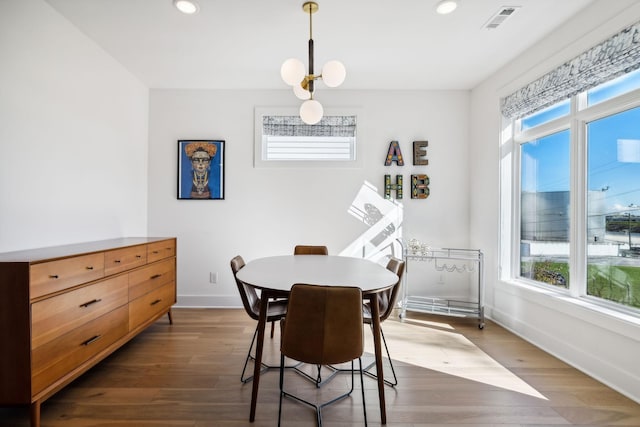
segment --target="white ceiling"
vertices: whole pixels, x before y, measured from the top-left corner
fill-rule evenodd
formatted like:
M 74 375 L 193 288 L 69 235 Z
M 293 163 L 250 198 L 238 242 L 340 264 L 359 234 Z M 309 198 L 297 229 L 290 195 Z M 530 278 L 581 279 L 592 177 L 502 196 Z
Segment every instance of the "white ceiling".
M 460 0 L 458 9 L 448 16 L 435 14 L 436 0 L 317 0 L 320 9 L 313 17 L 313 36 L 315 43 L 315 65 L 317 74 L 325 62 L 332 59 L 340 59 L 347 67 L 347 78 L 341 88 L 349 89 L 471 89 L 548 33 L 595 0 Z M 198 0 L 201 12 L 190 16 L 181 14 L 173 7 L 172 0 L 45 0 L 150 88 L 271 89 L 286 89 L 279 75 L 280 64 L 287 58 L 295 57 L 307 63 L 307 42 L 309 35 L 309 18 L 302 10 L 303 0 Z M 515 14 L 495 30 L 484 29 L 484 25 L 502 6 L 521 6 Z

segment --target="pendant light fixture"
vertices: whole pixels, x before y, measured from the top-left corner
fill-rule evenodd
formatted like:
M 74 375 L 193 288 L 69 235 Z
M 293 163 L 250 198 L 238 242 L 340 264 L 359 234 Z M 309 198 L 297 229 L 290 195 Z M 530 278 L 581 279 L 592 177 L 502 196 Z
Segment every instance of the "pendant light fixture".
M 300 99 L 305 100 L 300 108 L 300 117 L 306 123 L 312 125 L 317 123 L 323 118 L 323 107 L 318 101 L 314 99 L 315 80 L 321 79 L 329 87 L 336 87 L 343 83 L 346 76 L 346 70 L 344 66 L 341 62 L 334 60 L 327 62 L 323 67 L 320 75 L 314 75 L 314 43 L 312 33 L 312 15 L 319 10 L 317 2 L 305 2 L 302 7 L 304 12 L 309 14 L 308 68 L 308 73 L 305 72 L 305 66 L 300 60 L 293 58 L 288 59 L 282 64 L 281 71 L 281 77 L 285 82 L 293 87 L 294 94 Z

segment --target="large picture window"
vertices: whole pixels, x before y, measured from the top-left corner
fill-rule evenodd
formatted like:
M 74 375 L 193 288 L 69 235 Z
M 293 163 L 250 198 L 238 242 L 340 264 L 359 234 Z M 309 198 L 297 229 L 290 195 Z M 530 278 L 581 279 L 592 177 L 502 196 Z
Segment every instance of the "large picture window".
M 583 298 L 611 309 L 640 314 L 640 71 L 633 71 L 618 78 L 580 92 L 537 111 L 511 119 L 504 128 L 511 129 L 502 142 L 512 148 L 503 150 L 510 157 L 511 181 L 503 183 L 503 189 L 511 195 L 503 199 L 502 214 L 511 217 L 512 227 L 503 229 L 503 259 L 510 264 L 506 278 L 525 282 L 561 293 L 565 297 Z
M 501 279 L 529 284 L 566 298 L 577 298 L 605 308 L 640 316 L 640 22 L 636 22 L 501 99 L 501 109 L 504 121 L 501 143 Z

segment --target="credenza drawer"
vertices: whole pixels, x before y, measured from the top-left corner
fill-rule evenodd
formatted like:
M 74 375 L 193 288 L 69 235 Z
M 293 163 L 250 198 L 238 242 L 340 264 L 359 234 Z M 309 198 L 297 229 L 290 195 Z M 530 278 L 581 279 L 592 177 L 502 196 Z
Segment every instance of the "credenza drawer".
M 100 316 L 128 303 L 128 278 L 125 274 L 113 278 L 104 280 L 90 285 L 37 302 L 32 305 L 32 350 Z
M 91 254 L 37 264 L 30 265 L 30 299 L 36 298 L 59 291 L 84 283 L 104 277 L 105 273 L 104 268 L 105 257 L 103 252 Z
M 147 264 L 147 245 L 140 245 L 105 252 L 105 275 L 115 274 L 121 272 L 140 266 Z
M 78 366 L 86 360 L 108 347 L 119 339 L 128 333 L 128 313 L 127 306 L 122 306 L 67 333 L 60 337 L 32 350 L 32 393 L 37 393 Z
M 40 415 L 42 403 L 141 332 L 164 314 L 168 314 L 168 323 L 172 324 L 171 307 L 176 300 L 176 258 L 177 239 L 173 237 L 123 237 L 118 238 L 31 249 L 0 254 L 0 406 L 30 405 L 31 427 L 40 427 Z M 134 321 L 128 321 L 131 312 Z
M 174 281 L 165 285 L 134 300 L 129 302 L 129 329 L 132 330 L 144 323 L 158 314 L 165 312 L 176 302 L 176 287 Z
M 147 260 L 149 263 L 157 261 L 165 258 L 174 257 L 176 253 L 175 242 L 176 241 L 172 240 L 160 241 L 162 242 L 151 243 L 147 245 Z
M 133 300 L 167 283 L 175 281 L 175 259 L 173 258 L 142 268 L 129 274 L 129 299 Z

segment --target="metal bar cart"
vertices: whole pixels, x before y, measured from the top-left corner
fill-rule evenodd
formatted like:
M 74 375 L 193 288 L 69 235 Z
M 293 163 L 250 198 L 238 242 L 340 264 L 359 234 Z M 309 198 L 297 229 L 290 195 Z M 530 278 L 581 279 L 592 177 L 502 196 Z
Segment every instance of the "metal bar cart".
M 473 249 L 439 248 L 424 247 L 420 248 L 409 247 L 400 241 L 406 268 L 404 276 L 402 304 L 400 318 L 404 319 L 408 311 L 413 311 L 460 317 L 474 317 L 478 319 L 478 328 L 483 329 L 485 324 L 484 320 L 483 293 L 484 286 L 483 279 L 483 254 L 481 250 Z M 477 298 L 465 300 L 436 297 L 412 295 L 409 283 L 409 267 L 410 261 L 432 262 L 437 271 L 477 273 Z

